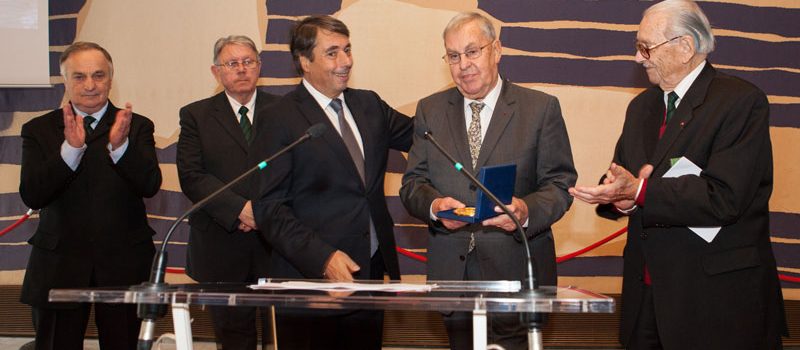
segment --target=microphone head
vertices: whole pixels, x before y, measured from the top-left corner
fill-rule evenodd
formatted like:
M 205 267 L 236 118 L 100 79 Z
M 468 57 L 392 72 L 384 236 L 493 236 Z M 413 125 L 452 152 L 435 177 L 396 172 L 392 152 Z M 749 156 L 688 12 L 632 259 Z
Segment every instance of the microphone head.
M 429 136 L 433 136 L 432 132 L 426 127 L 415 127 L 415 133 L 419 136 L 424 138 L 428 140 Z
M 312 125 L 306 132 L 311 138 L 315 138 L 320 136 L 326 132 L 328 128 L 326 124 L 322 123 L 319 123 Z

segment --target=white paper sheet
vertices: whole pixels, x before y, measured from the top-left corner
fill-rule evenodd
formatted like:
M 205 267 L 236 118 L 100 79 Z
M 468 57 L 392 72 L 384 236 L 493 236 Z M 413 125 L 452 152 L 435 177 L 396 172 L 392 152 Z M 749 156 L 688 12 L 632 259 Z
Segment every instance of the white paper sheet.
M 686 157 L 681 157 L 664 175 L 665 178 L 675 178 L 686 175 L 691 175 L 698 176 L 701 172 L 703 170 Z M 687 227 L 708 243 L 712 242 L 722 227 Z
M 263 289 L 274 290 L 278 289 L 293 290 L 308 290 L 331 291 L 374 291 L 397 292 L 428 292 L 437 287 L 437 285 L 400 283 L 364 283 L 342 282 L 318 282 L 296 281 L 274 282 L 269 282 L 265 279 L 260 279 L 258 284 L 250 285 L 250 289 Z

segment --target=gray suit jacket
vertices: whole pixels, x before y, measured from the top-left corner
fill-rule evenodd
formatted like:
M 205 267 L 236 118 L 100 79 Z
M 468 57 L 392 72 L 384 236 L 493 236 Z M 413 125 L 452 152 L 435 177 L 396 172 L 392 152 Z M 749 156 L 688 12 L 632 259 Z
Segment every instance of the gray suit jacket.
M 573 163 L 568 136 L 557 99 L 544 93 L 520 87 L 504 80 L 500 96 L 482 144 L 477 169 L 483 166 L 513 163 L 517 164 L 517 171 L 514 196 L 524 199 L 528 207 L 530 219 L 526 232 L 541 285 L 556 285 L 555 253 L 551 225 L 565 213 L 573 200 L 566 190 L 575 184 L 577 176 Z M 522 280 L 526 271 L 521 243 L 510 234 L 495 227 L 484 227 L 479 224 L 469 225 L 455 232 L 449 231 L 437 221 L 431 221 L 429 214 L 432 201 L 436 198 L 450 196 L 468 205 L 475 205 L 476 189 L 463 174 L 459 174 L 444 156 L 422 137 L 415 135 L 400 193 L 404 205 L 414 217 L 429 223 L 428 278 L 438 280 L 460 280 L 464 277 L 465 260 L 471 233 L 475 233 L 477 258 L 480 262 L 480 278 L 486 280 L 508 279 Z M 463 164 L 470 164 L 470 159 L 462 96 L 456 87 L 425 98 L 418 105 L 415 120 L 415 128 L 429 130 L 443 146 Z

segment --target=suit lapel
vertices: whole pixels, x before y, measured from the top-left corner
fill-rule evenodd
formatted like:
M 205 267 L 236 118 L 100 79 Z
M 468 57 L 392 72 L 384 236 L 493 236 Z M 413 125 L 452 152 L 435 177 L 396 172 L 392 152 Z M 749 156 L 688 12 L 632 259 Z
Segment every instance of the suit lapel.
M 646 159 L 650 160 L 653 156 L 656 148 L 659 142 L 659 131 L 665 115 L 665 106 L 663 102 L 663 92 L 659 89 L 655 89 L 650 102 L 645 104 L 651 108 L 643 111 L 641 131 L 639 137 L 641 137 Z
M 476 167 L 476 171 L 485 165 L 495 147 L 498 143 L 506 127 L 514 114 L 514 110 L 513 106 L 516 102 L 516 98 L 511 91 L 511 82 L 504 81 L 500 96 L 495 106 L 488 128 L 481 145 L 479 156 Z
M 323 140 L 328 144 L 330 150 L 334 153 L 341 164 L 345 168 L 356 178 L 361 178 L 340 135 L 332 124 L 330 120 L 317 102 L 301 83 L 296 90 L 296 101 L 301 113 L 311 126 L 317 123 L 325 123 L 330 130 L 322 135 Z M 350 101 L 347 101 L 349 106 Z
M 664 134 L 657 145 L 650 163 L 657 167 L 664 159 L 669 149 L 678 138 L 686 126 L 693 118 L 693 110 L 702 103 L 704 99 L 709 85 L 715 74 L 715 71 L 708 62 L 701 73 L 693 83 L 681 101 L 676 110 L 675 114 L 666 127 Z
M 456 147 L 457 159 L 467 169 L 471 169 L 471 158 L 469 150 L 469 143 L 466 130 L 464 104 L 464 98 L 458 90 L 454 88 L 452 88 L 449 100 L 449 105 L 446 111 L 446 121 L 449 126 L 451 135 L 453 139 L 453 145 Z
M 222 92 L 214 97 L 213 104 L 213 110 L 211 115 L 221 127 L 244 151 L 248 151 L 248 146 L 241 128 L 238 122 L 238 119 L 233 110 L 224 92 Z

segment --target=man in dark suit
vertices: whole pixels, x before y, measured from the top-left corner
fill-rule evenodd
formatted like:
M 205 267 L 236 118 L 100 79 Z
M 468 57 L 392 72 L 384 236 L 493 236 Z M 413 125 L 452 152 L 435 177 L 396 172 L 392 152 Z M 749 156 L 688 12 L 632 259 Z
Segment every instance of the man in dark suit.
M 572 201 L 566 190 L 577 181 L 568 137 L 557 98 L 544 93 L 524 88 L 500 79 L 498 65 L 501 55 L 501 45 L 489 20 L 477 13 L 465 13 L 454 16 L 444 31 L 445 59 L 456 87 L 432 95 L 418 102 L 414 128 L 431 131 L 438 141 L 465 166 L 465 171 L 476 173 L 484 166 L 515 163 L 517 167 L 514 196 L 509 207 L 526 229 L 532 256 L 535 260 L 539 285 L 556 285 L 556 275 L 554 241 L 550 226 L 564 214 Z M 416 135 L 399 195 L 410 214 L 429 224 L 428 280 L 523 280 L 525 276 L 524 251 L 511 218 L 505 214 L 474 224 L 437 218 L 438 211 L 475 205 L 476 189 L 430 142 Z M 516 314 L 490 315 L 489 342 L 498 343 L 507 349 L 527 348 L 526 331 Z M 444 318 L 452 349 L 472 349 L 472 327 L 469 313 L 458 312 Z
M 152 239 L 154 232 L 148 225 L 143 197 L 151 197 L 159 190 L 162 179 L 156 156 L 153 136 L 154 126 L 150 120 L 132 112 L 131 103 L 122 111 L 108 101 L 114 71 L 111 57 L 107 51 L 95 43 L 75 42 L 61 54 L 60 65 L 69 104 L 23 124 L 21 134 L 23 141 L 20 192 L 23 202 L 31 208 L 40 210 L 39 223 L 36 232 L 29 241 L 32 248 L 23 284 L 21 301 L 32 306 L 34 328 L 36 332 L 36 349 L 83 349 L 83 339 L 89 316 L 90 304 L 53 304 L 48 302 L 48 294 L 51 288 L 77 288 L 133 285 L 147 280 L 155 248 Z M 140 323 L 137 318 L 135 305 L 95 304 L 95 316 L 101 349 L 135 349 Z
M 311 16 L 298 22 L 292 30 L 290 49 L 302 82 L 269 111 L 267 121 L 258 127 L 259 137 L 254 144 L 253 151 L 262 152 L 256 159 L 272 153 L 302 136 L 311 125 L 323 122 L 329 129 L 322 137 L 305 142 L 271 163 L 261 176 L 260 198 L 254 206 L 256 223 L 274 249 L 270 269 L 270 276 L 293 278 L 323 278 L 346 281 L 357 279 L 383 279 L 386 272 L 393 279 L 400 278 L 393 231 L 393 223 L 384 198 L 384 179 L 389 149 L 407 151 L 412 143 L 412 120 L 391 108 L 373 91 L 350 89 L 347 85 L 353 63 L 348 29 L 341 21 L 329 16 Z M 361 311 L 344 314 L 315 313 L 315 317 L 303 317 L 303 312 L 279 309 L 277 315 L 278 347 L 293 349 L 381 349 L 383 311 Z M 309 336 L 308 329 L 313 329 L 315 335 Z
M 631 100 L 611 166 L 599 186 L 578 186 L 570 191 L 575 197 L 590 203 L 610 204 L 599 208 L 598 212 L 607 217 L 617 212 L 629 215 L 627 242 L 624 251 L 621 342 L 631 349 L 781 349 L 781 335 L 787 333 L 781 291 L 770 241 L 768 204 L 772 189 L 772 158 L 769 128 L 769 103 L 764 93 L 748 82 L 716 71 L 705 59 L 715 46 L 708 19 L 693 1 L 669 0 L 657 4 L 645 11 L 637 36 L 636 61 L 644 66 L 653 85 Z M 692 161 L 696 168 L 679 178 L 666 174 L 674 162 Z M 638 178 L 628 170 L 638 171 Z
M 197 203 L 253 166 L 247 157 L 249 145 L 256 136 L 254 129 L 259 123 L 263 109 L 279 98 L 256 90 L 261 64 L 254 41 L 245 36 L 228 36 L 215 42 L 212 73 L 225 90 L 215 96 L 191 103 L 180 110 L 181 131 L 178 142 L 177 167 L 182 190 L 192 202 Z M 243 183 L 226 191 L 191 215 L 189 220 L 191 228 L 187 256 L 187 275 L 200 282 L 236 282 L 255 283 L 257 279 L 268 274 L 269 248 L 257 231 L 247 184 Z M 257 349 L 256 307 L 209 306 L 217 341 L 225 349 Z M 262 324 L 267 326 L 268 309 L 262 309 Z M 270 332 L 263 332 L 265 341 Z

